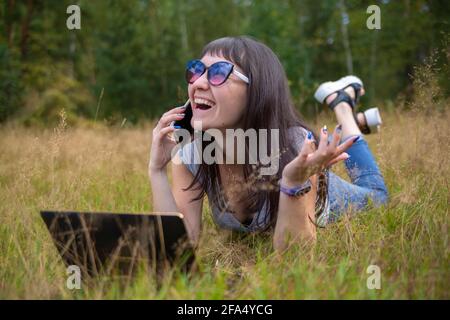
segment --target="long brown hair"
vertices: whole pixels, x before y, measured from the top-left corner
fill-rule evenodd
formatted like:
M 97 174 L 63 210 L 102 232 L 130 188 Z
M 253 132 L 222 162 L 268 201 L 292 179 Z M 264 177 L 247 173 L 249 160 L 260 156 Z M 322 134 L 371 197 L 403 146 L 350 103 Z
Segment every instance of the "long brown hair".
M 258 182 L 252 180 L 252 185 L 274 185 L 276 188 L 253 188 L 249 196 L 249 204 L 245 212 L 260 212 L 264 205 L 268 210 L 269 214 L 262 227 L 266 229 L 275 225 L 279 199 L 279 190 L 276 186 L 276 182 L 280 179 L 284 168 L 299 152 L 289 140 L 288 129 L 295 126 L 300 126 L 312 132 L 317 142 L 317 136 L 294 107 L 285 72 L 281 63 L 272 50 L 264 44 L 248 36 L 238 36 L 221 38 L 208 43 L 202 50 L 201 57 L 207 54 L 214 55 L 220 55 L 229 60 L 240 67 L 250 80 L 247 92 L 247 104 L 243 118 L 243 131 L 251 128 L 256 129 L 279 129 L 279 145 L 281 152 L 278 172 L 273 176 L 259 176 Z M 217 204 L 223 203 L 222 198 L 222 186 L 217 163 L 209 164 L 202 163 L 192 182 L 185 190 L 191 189 L 198 182 L 201 187 L 200 195 L 191 201 L 202 199 L 206 191 L 210 187 L 215 199 L 209 199 Z M 245 182 L 254 177 L 255 167 L 247 163 L 243 165 Z M 270 139 L 268 139 L 266 150 L 270 150 Z M 203 147 L 212 142 L 203 142 Z M 255 217 L 256 221 L 260 221 L 259 217 Z

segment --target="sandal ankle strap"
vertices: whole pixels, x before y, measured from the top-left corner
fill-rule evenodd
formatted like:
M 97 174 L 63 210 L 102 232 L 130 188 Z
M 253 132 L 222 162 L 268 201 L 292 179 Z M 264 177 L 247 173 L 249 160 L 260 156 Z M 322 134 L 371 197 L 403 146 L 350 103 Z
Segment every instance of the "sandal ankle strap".
M 344 89 L 342 89 L 336 92 L 337 94 L 336 98 L 329 104 L 329 107 L 332 111 L 336 105 L 342 102 L 346 102 L 350 105 L 353 110 L 355 106 L 355 103 L 353 99 L 349 96 L 347 92 L 344 91 Z
M 353 83 L 348 86 L 350 86 L 354 89 L 355 95 L 355 97 L 354 101 L 355 105 L 358 103 L 361 96 L 361 90 L 362 86 L 358 83 Z

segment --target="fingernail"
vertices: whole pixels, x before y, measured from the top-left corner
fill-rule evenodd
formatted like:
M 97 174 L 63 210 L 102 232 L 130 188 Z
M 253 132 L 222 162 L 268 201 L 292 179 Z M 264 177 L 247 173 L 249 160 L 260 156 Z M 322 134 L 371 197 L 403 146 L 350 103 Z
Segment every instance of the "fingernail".
M 328 126 L 324 125 L 323 130 L 324 133 L 327 133 L 327 127 Z
M 310 140 L 312 139 L 312 132 L 310 131 L 308 131 L 307 139 Z
M 340 133 L 342 129 L 342 124 L 339 124 L 336 129 L 337 133 Z
M 354 138 L 353 143 L 357 142 L 360 138 L 360 136 L 358 136 Z
M 177 129 L 181 129 L 181 126 L 177 125 L 175 125 L 174 128 Z
M 186 109 L 187 106 L 183 105 L 183 106 L 178 107 L 181 109 Z
M 184 117 L 186 115 L 183 113 L 178 114 L 176 115 L 179 116 Z

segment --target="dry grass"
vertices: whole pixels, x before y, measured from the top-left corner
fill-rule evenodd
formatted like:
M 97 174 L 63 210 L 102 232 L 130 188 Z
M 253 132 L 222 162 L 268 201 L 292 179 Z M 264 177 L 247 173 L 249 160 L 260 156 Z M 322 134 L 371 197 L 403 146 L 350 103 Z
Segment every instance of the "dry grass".
M 449 130 L 450 113 L 446 107 L 448 101 L 441 99 L 436 102 L 441 104 L 438 109 L 420 101 L 429 97 L 420 94 L 406 112 L 399 101 L 397 112 L 383 113 L 384 125 L 380 134 L 369 136 L 368 140 L 383 172 L 391 195 L 390 205 L 370 210 L 350 220 L 345 218 L 336 224 L 319 231 L 317 245 L 313 248 L 300 246 L 292 249 L 281 260 L 272 254 L 270 236 L 237 236 L 217 229 L 212 223 L 207 202 L 204 211 L 204 226 L 199 253 L 200 272 L 189 279 L 176 273 L 168 274 L 160 291 L 144 274 L 126 288 L 102 282 L 94 287 L 72 292 L 65 287 L 65 271 L 38 212 L 42 209 L 72 209 L 77 210 L 146 212 L 152 210 L 150 190 L 146 172 L 151 136 L 151 124 L 132 128 L 110 128 L 99 126 L 68 128 L 63 121 L 55 130 L 28 129 L 11 124 L 0 127 L 0 298 L 212 298 L 288 298 L 449 298 L 449 252 L 448 225 L 449 185 Z M 366 267 L 372 263 L 380 266 L 382 273 L 382 290 L 369 290 L 366 286 Z M 317 125 L 333 125 L 328 112 Z M 334 170 L 342 175 L 346 174 L 340 164 Z

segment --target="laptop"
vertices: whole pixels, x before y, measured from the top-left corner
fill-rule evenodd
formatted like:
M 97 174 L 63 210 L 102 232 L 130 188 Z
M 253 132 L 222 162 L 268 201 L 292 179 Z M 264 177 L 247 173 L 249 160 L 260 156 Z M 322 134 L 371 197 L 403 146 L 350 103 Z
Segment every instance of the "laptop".
M 103 275 L 129 276 L 135 274 L 140 268 L 151 269 L 160 274 L 168 268 L 177 267 L 183 272 L 191 272 L 195 266 L 194 248 L 189 241 L 182 214 L 175 212 L 157 212 L 145 214 L 94 212 L 56 211 L 40 211 L 41 216 L 45 223 L 57 249 L 67 267 L 75 265 L 79 267 L 83 276 L 90 278 Z

